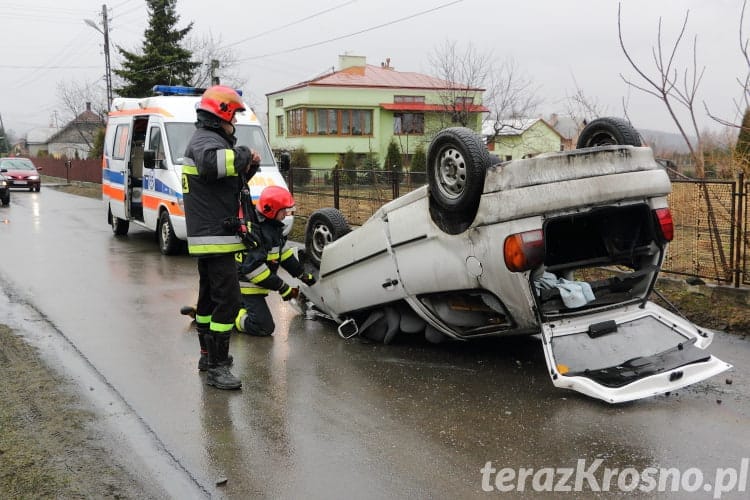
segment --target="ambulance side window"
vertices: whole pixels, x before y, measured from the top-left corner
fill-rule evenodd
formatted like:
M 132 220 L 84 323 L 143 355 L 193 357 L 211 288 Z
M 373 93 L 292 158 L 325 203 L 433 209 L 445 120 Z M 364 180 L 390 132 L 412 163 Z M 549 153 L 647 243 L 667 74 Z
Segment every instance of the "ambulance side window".
M 154 126 L 150 128 L 148 149 L 154 151 L 156 160 L 164 160 L 165 158 L 161 130 L 158 126 Z
M 128 143 L 130 126 L 126 124 L 122 124 L 117 126 L 115 133 L 115 139 L 113 144 L 112 159 L 125 159 Z

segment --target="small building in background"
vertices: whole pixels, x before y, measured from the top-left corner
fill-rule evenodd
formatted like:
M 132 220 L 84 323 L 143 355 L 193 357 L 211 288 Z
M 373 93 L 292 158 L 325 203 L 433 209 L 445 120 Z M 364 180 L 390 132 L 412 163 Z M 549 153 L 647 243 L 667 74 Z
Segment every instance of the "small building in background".
M 101 116 L 91 110 L 91 102 L 86 102 L 86 109 L 72 120 L 56 131 L 47 141 L 47 151 L 49 155 L 55 158 L 60 158 L 64 157 L 70 159 L 77 158 L 86 159 L 93 146 L 96 134 L 99 130 L 105 126 L 105 123 Z
M 486 139 L 488 150 L 503 161 L 533 157 L 542 153 L 562 151 L 565 146 L 565 138 L 553 127 L 542 118 L 520 118 L 500 121 L 487 120 L 483 123 L 482 134 Z

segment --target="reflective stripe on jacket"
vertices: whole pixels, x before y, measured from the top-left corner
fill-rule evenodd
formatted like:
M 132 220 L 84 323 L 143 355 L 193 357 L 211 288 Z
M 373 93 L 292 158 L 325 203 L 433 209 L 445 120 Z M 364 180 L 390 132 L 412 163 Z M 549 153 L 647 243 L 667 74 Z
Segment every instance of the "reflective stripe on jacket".
M 224 226 L 224 219 L 237 216 L 239 191 L 241 182 L 234 164 L 234 152 L 229 141 L 213 129 L 197 128 L 186 149 L 182 171 L 182 186 L 185 209 L 188 249 L 191 255 L 205 255 L 231 253 L 244 249 L 244 245 L 237 234 Z

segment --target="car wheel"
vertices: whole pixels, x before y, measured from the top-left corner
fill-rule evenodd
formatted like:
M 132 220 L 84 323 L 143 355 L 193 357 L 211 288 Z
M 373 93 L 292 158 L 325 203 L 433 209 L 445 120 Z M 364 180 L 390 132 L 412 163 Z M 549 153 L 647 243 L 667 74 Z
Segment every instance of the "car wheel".
M 594 120 L 587 124 L 581 132 L 576 145 L 577 148 L 582 148 L 612 145 L 621 145 L 642 146 L 641 136 L 636 129 L 627 121 L 619 118 L 611 117 L 602 117 Z
M 177 237 L 174 232 L 168 212 L 162 211 L 159 218 L 159 223 L 157 233 L 159 248 L 162 254 L 167 255 L 174 255 L 180 252 L 181 246 L 181 242 Z
M 10 201 L 10 195 L 7 196 L 1 200 L 3 206 L 5 206 L 9 205 Z
M 118 236 L 122 236 L 127 234 L 129 229 L 129 221 L 110 215 L 111 221 L 111 226 L 114 234 Z
M 482 139 L 471 129 L 460 127 L 452 127 L 440 131 L 433 139 L 428 150 L 428 180 L 431 197 L 438 206 L 445 211 L 452 212 L 470 210 L 475 210 L 484 187 L 485 172 L 490 163 L 489 153 Z
M 32 192 L 34 191 L 34 187 L 32 186 L 33 187 L 29 187 L 29 191 Z
M 305 244 L 306 256 L 316 267 L 320 266 L 323 250 L 325 246 L 351 231 L 350 227 L 343 215 L 340 211 L 334 208 L 323 208 L 313 212 L 308 220 L 305 231 Z
M 41 187 L 42 186 L 38 185 L 36 187 L 35 185 L 34 191 L 36 192 L 40 192 Z

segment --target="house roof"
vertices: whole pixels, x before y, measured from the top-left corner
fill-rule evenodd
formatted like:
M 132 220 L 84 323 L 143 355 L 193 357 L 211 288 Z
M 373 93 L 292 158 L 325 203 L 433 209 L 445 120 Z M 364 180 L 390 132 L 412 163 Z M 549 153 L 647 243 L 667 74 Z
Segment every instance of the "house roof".
M 397 71 L 389 67 L 384 67 L 367 64 L 363 66 L 352 66 L 314 79 L 299 83 L 281 90 L 267 94 L 267 96 L 299 88 L 310 87 L 349 87 L 382 88 L 421 89 L 437 90 L 454 88 L 450 82 L 441 79 L 418 73 Z M 485 91 L 480 88 L 469 88 L 460 90 L 477 91 Z
M 104 121 L 100 116 L 89 109 L 86 109 L 72 120 L 59 129 L 46 142 L 51 143 L 59 140 L 67 135 L 70 130 L 75 130 L 79 133 L 85 133 L 93 136 L 93 131 L 102 126 L 104 126 Z
M 407 103 L 381 103 L 380 107 L 384 109 L 393 111 L 438 112 L 450 112 L 456 110 L 471 112 L 489 112 L 488 108 L 482 105 L 477 105 L 473 104 L 466 106 L 459 105 L 455 106 L 437 104 L 415 103 L 405 102 Z
M 36 144 L 46 144 L 51 137 L 61 130 L 57 127 L 42 127 L 40 128 L 35 128 L 28 131 L 26 135 L 26 142 L 31 145 Z

